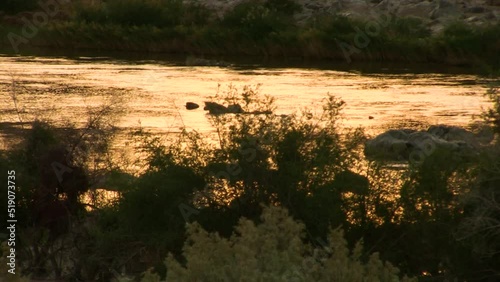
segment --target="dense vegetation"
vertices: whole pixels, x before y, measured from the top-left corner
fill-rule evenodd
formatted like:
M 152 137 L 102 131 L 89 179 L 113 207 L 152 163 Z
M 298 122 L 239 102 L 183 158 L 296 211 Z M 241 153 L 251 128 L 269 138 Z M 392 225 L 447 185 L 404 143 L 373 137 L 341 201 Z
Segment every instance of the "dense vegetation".
M 71 126 L 57 128 L 42 121 L 35 121 L 21 143 L 0 155 L 2 171 L 16 169 L 18 232 L 17 251 L 19 272 L 22 276 L 37 279 L 57 278 L 72 281 L 118 281 L 127 277 L 155 281 L 166 278 L 170 281 L 395 281 L 415 277 L 422 281 L 494 281 L 500 277 L 500 205 L 500 150 L 498 142 L 484 149 L 469 162 L 455 160 L 443 152 L 437 151 L 426 157 L 420 165 L 395 170 L 380 162 L 367 161 L 361 153 L 365 135 L 361 129 L 339 130 L 343 102 L 330 95 L 325 98 L 323 110 L 318 112 L 309 110 L 286 116 L 273 114 L 273 98 L 260 95 L 257 87 L 229 88 L 219 90 L 213 100 L 226 104 L 239 103 L 248 114 L 207 115 L 217 132 L 209 136 L 186 130 L 178 135 L 156 136 L 140 130 L 134 133 L 139 171 L 126 171 L 124 162 L 113 158 L 109 146 L 113 136 L 112 118 L 118 109 L 111 104 L 90 112 L 87 125 L 81 130 Z M 496 104 L 484 117 L 498 133 L 498 92 L 491 90 L 488 94 Z M 102 196 L 102 188 L 119 192 L 120 196 L 107 203 Z M 0 208 L 6 210 L 6 196 L 3 192 Z M 2 254 L 2 275 L 6 265 Z
M 184 4 L 179 0 L 110 0 L 99 4 L 79 4 L 65 5 L 64 10 L 71 16 L 63 21 L 56 16 L 43 25 L 37 26 L 37 35 L 26 40 L 8 38 L 9 31 L 22 36 L 22 26 L 12 27 L 5 26 L 0 29 L 4 46 L 16 45 L 15 51 L 22 50 L 26 45 L 65 48 L 162 52 L 213 56 L 248 55 L 289 58 L 332 59 L 351 61 L 391 61 L 434 62 L 458 65 L 474 65 L 479 72 L 496 73 L 500 65 L 498 53 L 500 25 L 490 25 L 474 28 L 460 22 L 452 22 L 438 34 L 432 34 L 427 25 L 417 18 L 380 18 L 377 22 L 378 29 L 374 28 L 374 21 L 354 19 L 339 15 L 327 14 L 310 18 L 307 22 L 298 24 L 294 16 L 302 8 L 292 0 L 264 0 L 243 2 L 222 15 L 199 4 Z
M 9 14 L 13 14 L 24 11 L 34 10 L 38 8 L 38 4 L 36 0 L 4 0 L 1 6 L 1 11 L 3 11 Z

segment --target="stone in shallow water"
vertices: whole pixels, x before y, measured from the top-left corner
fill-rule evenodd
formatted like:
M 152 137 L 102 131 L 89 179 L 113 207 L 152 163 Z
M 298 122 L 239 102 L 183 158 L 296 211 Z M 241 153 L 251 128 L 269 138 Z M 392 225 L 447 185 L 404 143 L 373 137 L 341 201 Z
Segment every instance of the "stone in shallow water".
M 222 114 L 227 112 L 227 107 L 224 106 L 220 104 L 213 102 L 205 102 L 205 105 L 204 110 L 209 111 L 209 114 L 213 114 L 217 115 L 218 114 Z
M 211 114 L 216 115 L 233 113 L 232 114 L 244 113 L 243 109 L 242 108 L 239 104 L 234 104 L 230 105 L 227 107 L 223 105 L 213 102 L 205 102 L 205 105 L 204 110 L 208 110 L 210 115 Z
M 427 131 L 416 131 L 407 129 L 395 130 L 390 130 L 377 136 L 373 139 L 366 142 L 364 151 L 365 155 L 368 159 L 391 161 L 407 161 L 418 155 L 420 160 L 422 156 L 427 156 L 437 151 L 448 152 L 460 158 L 470 158 L 477 154 L 480 147 L 481 140 L 481 136 L 477 136 L 473 133 L 462 128 L 444 125 L 435 125 L 430 127 Z
M 233 105 L 229 105 L 227 108 L 228 113 L 242 113 L 244 112 L 242 108 L 239 104 L 231 104 Z
M 199 108 L 199 105 L 195 103 L 191 102 L 187 102 L 185 106 L 187 108 L 185 109 L 192 110 Z
M 396 161 L 404 159 L 408 159 L 409 155 L 409 148 L 408 146 L 409 134 L 415 132 L 415 131 L 408 129 L 402 129 L 400 130 L 390 130 L 386 132 L 379 135 L 373 139 L 366 142 L 364 152 L 366 157 L 371 159 L 386 160 L 392 160 Z

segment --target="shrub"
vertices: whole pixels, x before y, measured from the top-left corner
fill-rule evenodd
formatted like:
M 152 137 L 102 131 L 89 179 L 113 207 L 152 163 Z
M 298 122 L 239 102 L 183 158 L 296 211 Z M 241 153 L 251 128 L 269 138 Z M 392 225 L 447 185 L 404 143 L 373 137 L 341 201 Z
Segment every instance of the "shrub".
M 274 2 L 252 1 L 246 1 L 237 5 L 230 11 L 226 12 L 222 21 L 221 24 L 227 28 L 239 30 L 246 36 L 253 40 L 259 41 L 267 37 L 271 33 L 286 30 L 294 27 L 295 23 L 293 19 L 293 14 L 287 13 L 278 9 L 278 8 L 282 6 L 289 10 L 294 10 L 293 5 L 285 3 Z
M 98 5 L 90 6 L 81 6 L 81 5 L 76 9 L 75 16 L 76 21 L 80 22 L 91 23 L 106 23 L 108 20 L 108 16 L 103 9 L 103 6 Z
M 1 169 L 16 171 L 16 209 L 17 229 L 16 255 L 19 268 L 24 275 L 28 275 L 33 279 L 43 279 L 49 277 L 60 279 L 74 274 L 74 267 L 81 259 L 76 251 L 82 242 L 76 239 L 81 233 L 81 225 L 87 214 L 82 196 L 87 194 L 94 184 L 99 181 L 110 162 L 108 149 L 114 132 L 112 124 L 114 115 L 119 113 L 118 107 L 114 107 L 112 103 L 108 105 L 88 108 L 87 124 L 82 128 L 78 128 L 66 122 L 62 128 L 48 122 L 37 120 L 28 124 L 20 143 L 12 145 L 8 152 L 1 152 Z M 8 203 L 5 199 L 6 195 L 2 193 L 1 203 Z
M 277 207 L 265 207 L 261 216 L 261 223 L 257 225 L 249 220 L 242 218 L 235 229 L 235 233 L 228 239 L 221 238 L 218 234 L 205 232 L 199 224 L 190 224 L 187 229 L 188 239 L 184 247 L 184 255 L 187 263 L 183 266 L 171 256 L 166 259 L 168 281 L 345 281 L 349 282 L 360 281 L 414 281 L 411 279 L 398 277 L 398 270 L 389 263 L 381 261 L 377 254 L 372 254 L 366 262 L 362 258 L 362 244 L 358 243 L 351 253 L 341 231 L 337 229 L 330 232 L 328 245 L 315 248 L 310 245 L 303 243 L 304 233 L 304 225 L 294 220 L 287 213 L 285 209 Z
M 460 57 L 473 54 L 476 58 L 477 63 L 482 63 L 497 68 L 500 63 L 499 57 L 496 55 L 500 41 L 496 35 L 500 30 L 500 24 L 486 26 L 475 28 L 460 22 L 448 24 L 439 36 L 436 37 L 436 40 L 441 41 L 448 50 L 449 55 Z
M 317 28 L 324 31 L 327 35 L 332 37 L 339 36 L 346 36 L 348 35 L 353 37 L 356 32 L 356 28 L 363 28 L 362 22 L 355 19 L 348 18 L 347 16 L 340 15 L 336 15 L 331 17 L 324 17 L 319 19 L 316 23 Z
M 483 277 L 500 277 L 500 188 L 500 144 L 497 139 L 494 144 L 484 149 L 479 159 L 479 164 L 476 171 L 477 177 L 473 187 L 470 192 L 464 195 L 464 220 L 460 223 L 456 233 L 458 240 L 463 243 L 472 250 L 472 254 L 476 259 L 476 264 L 475 269 L 481 273 Z M 493 107 L 483 113 L 483 119 L 490 124 L 497 136 L 500 132 L 500 100 L 497 88 L 493 87 L 488 90 L 486 94 L 493 103 Z
M 469 193 L 464 196 L 465 202 L 465 206 L 464 211 L 465 217 L 457 229 L 457 239 L 471 249 L 471 253 L 475 263 L 474 268 L 477 273 L 466 272 L 465 274 L 469 276 L 471 280 L 480 273 L 482 277 L 500 277 L 500 189 L 500 147 L 498 144 L 483 153 L 478 171 L 478 178 L 473 188 Z
M 179 194 L 183 193 L 186 203 L 199 209 L 196 219 L 206 230 L 219 232 L 225 236 L 229 236 L 233 227 L 241 216 L 257 220 L 261 211 L 261 204 L 279 204 L 289 209 L 295 217 L 305 222 L 312 237 L 325 237 L 328 232 L 328 226 L 351 225 L 347 220 L 348 213 L 358 225 L 366 215 L 366 211 L 362 203 L 369 186 L 365 176 L 354 172 L 360 157 L 358 148 L 364 138 L 361 130 L 347 130 L 341 134 L 339 129 L 340 113 L 344 102 L 332 96 L 326 97 L 324 108 L 316 112 L 306 110 L 302 113 L 285 116 L 275 114 L 272 98 L 261 95 L 258 87 L 246 86 L 240 89 L 230 85 L 226 90 L 219 89 L 213 100 L 226 105 L 239 104 L 244 112 L 240 114 L 214 115 L 209 118 L 217 132 L 218 146 L 207 144 L 204 137 L 194 132 L 182 131 L 179 140 L 163 148 L 154 145 L 148 158 L 149 172 L 143 179 L 151 179 L 161 167 L 173 165 L 192 170 L 195 175 L 203 178 L 206 184 L 193 190 L 189 188 L 189 178 L 177 177 Z M 159 175 L 152 183 L 137 182 L 137 193 L 143 193 L 145 187 L 155 188 L 149 193 L 161 196 L 157 199 L 146 199 L 153 202 L 160 201 L 174 204 L 176 200 L 163 200 L 160 189 L 171 189 L 167 178 L 163 179 Z M 135 219 L 137 215 L 125 216 L 123 220 Z M 190 191 L 194 192 L 192 199 L 188 197 Z M 355 195 L 346 199 L 349 192 Z M 136 224 L 145 224 L 139 220 Z M 136 202 L 144 203 L 145 199 Z
M 152 1 L 128 0 L 124 1 L 120 0 L 113 0 L 108 3 L 106 9 L 110 22 L 123 25 L 134 25 L 139 26 L 143 25 L 164 26 L 174 26 L 180 23 L 182 3 L 176 0 Z
M 1 5 L 0 6 L 0 11 L 4 11 L 8 13 L 13 14 L 20 12 L 34 10 L 38 8 L 38 2 L 40 1 L 34 0 L 3 0 Z
M 0 278 L 2 281 L 13 282 L 28 282 L 31 280 L 26 277 L 23 276 L 20 272 L 19 268 L 15 269 L 15 274 L 9 273 L 10 268 L 8 265 L 11 261 L 6 257 L 11 254 L 10 253 L 10 248 L 7 243 L 7 241 L 3 241 L 3 237 L 1 242 L 0 240 Z
M 421 19 L 417 18 L 407 17 L 409 18 L 396 18 L 395 20 L 391 21 L 390 25 L 386 28 L 386 32 L 393 33 L 390 38 L 397 38 L 402 37 L 410 39 L 419 38 L 425 38 L 430 37 L 431 31 L 426 27 L 424 23 Z
M 276 12 L 279 12 L 283 14 L 293 15 L 298 12 L 302 11 L 302 7 L 295 0 L 268 0 L 263 4 L 268 8 Z
M 180 20 L 182 25 L 191 26 L 197 26 L 201 28 L 204 27 L 213 21 L 214 16 L 211 11 L 201 4 L 191 3 L 187 4 L 184 4 L 182 8 L 182 16 Z
M 500 93 L 498 87 L 491 87 L 486 93 L 486 95 L 493 104 L 493 108 L 491 108 L 485 111 L 482 115 L 483 119 L 490 125 L 497 134 L 500 134 Z
M 194 22 L 202 22 L 201 18 L 204 14 L 202 9 L 198 7 L 194 10 L 189 9 L 185 10 L 181 1 L 177 0 L 149 0 L 145 1 L 137 0 L 112 0 L 100 5 L 83 7 L 79 8 L 77 14 L 77 20 L 89 22 L 109 23 L 127 26 L 143 26 L 147 25 L 161 27 L 172 27 L 181 23 L 183 18 L 187 21 Z M 187 11 L 186 15 L 190 17 L 183 17 L 184 11 Z M 193 8 L 193 5 L 186 8 Z

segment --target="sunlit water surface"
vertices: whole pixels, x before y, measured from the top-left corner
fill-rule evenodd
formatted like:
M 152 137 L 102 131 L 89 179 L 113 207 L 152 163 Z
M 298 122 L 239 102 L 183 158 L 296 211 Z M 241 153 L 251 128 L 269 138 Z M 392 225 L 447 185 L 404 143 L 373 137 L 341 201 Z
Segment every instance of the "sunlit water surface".
M 91 107 L 102 104 L 113 96 L 119 96 L 126 111 L 119 119 L 117 124 L 120 128 L 129 129 L 141 126 L 153 132 L 178 132 L 182 126 L 204 132 L 214 132 L 203 109 L 203 103 L 216 93 L 220 83 L 223 90 L 230 83 L 237 86 L 262 84 L 261 93 L 275 96 L 278 114 L 287 114 L 299 111 L 306 107 L 319 111 L 328 92 L 346 101 L 342 124 L 349 127 L 363 126 L 368 134 L 374 135 L 390 128 L 424 126 L 431 124 L 443 124 L 465 126 L 489 104 L 484 95 L 490 81 L 471 75 L 443 74 L 438 73 L 416 74 L 409 73 L 391 74 L 364 74 L 354 71 L 341 71 L 307 68 L 274 68 L 234 66 L 225 68 L 219 67 L 194 67 L 165 62 L 147 61 L 126 62 L 107 58 L 83 58 L 78 59 L 35 57 L 5 57 L 0 57 L 0 107 L 1 131 L 5 131 L 5 125 L 40 118 L 58 121 L 69 120 L 82 123 L 86 121 L 86 111 Z M 185 110 L 184 105 L 188 101 L 200 104 L 200 109 L 191 111 Z

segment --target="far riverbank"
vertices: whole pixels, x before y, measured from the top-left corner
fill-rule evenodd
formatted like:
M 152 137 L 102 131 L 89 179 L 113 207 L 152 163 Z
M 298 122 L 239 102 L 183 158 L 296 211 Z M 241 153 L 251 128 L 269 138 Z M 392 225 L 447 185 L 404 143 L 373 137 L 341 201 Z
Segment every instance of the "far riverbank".
M 44 11 L 34 12 L 25 12 L 12 16 L 5 16 L 0 29 L 0 49 L 11 49 L 15 54 L 30 48 L 43 48 L 67 50 L 122 51 L 133 52 L 175 54 L 183 56 L 210 57 L 230 56 L 301 61 L 319 60 L 342 63 L 366 62 L 427 63 L 473 68 L 476 73 L 498 75 L 500 68 L 500 36 L 500 23 L 494 22 L 489 24 L 473 25 L 460 21 L 448 21 L 438 32 L 423 19 L 416 17 L 401 17 L 396 14 L 388 14 L 362 19 L 341 14 L 333 14 L 311 17 L 299 23 L 295 20 L 297 15 L 303 9 L 292 1 L 280 1 L 291 5 L 278 4 L 274 1 L 252 2 L 243 2 L 228 10 L 222 18 L 205 6 L 164 0 L 161 6 L 149 1 L 139 2 L 130 1 L 110 1 L 105 5 L 83 6 L 79 4 L 68 8 L 65 14 L 43 15 Z

